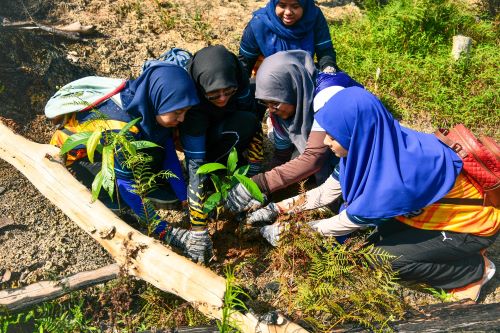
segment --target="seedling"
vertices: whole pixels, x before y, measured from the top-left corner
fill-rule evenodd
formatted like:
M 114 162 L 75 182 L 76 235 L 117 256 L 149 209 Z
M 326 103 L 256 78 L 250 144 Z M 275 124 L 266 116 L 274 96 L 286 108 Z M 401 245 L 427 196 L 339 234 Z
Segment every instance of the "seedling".
M 227 199 L 229 191 L 236 185 L 240 183 L 247 189 L 252 196 L 254 198 L 262 203 L 264 199 L 262 193 L 256 183 L 249 178 L 245 176 L 248 172 L 249 166 L 247 165 L 237 168 L 238 156 L 236 149 L 233 147 L 228 157 L 226 165 L 219 163 L 207 163 L 203 165 L 198 169 L 197 174 L 210 174 L 210 177 L 214 185 L 216 192 L 210 195 L 205 202 L 202 210 L 206 213 L 211 212 L 214 208 L 219 207 L 222 201 Z M 215 173 L 224 169 L 227 173 L 221 177 L 220 177 Z

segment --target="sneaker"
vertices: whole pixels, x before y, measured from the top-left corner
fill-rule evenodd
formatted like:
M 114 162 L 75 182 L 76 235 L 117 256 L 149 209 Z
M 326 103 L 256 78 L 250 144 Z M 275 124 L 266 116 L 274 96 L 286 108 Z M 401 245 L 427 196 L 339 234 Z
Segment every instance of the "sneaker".
M 179 202 L 178 198 L 176 197 L 174 193 L 163 187 L 161 187 L 150 193 L 147 197 L 153 204 L 157 209 L 171 209 L 176 206 Z
M 493 262 L 491 261 L 482 253 L 485 264 L 485 268 L 484 271 L 483 276 L 480 280 L 460 288 L 456 288 L 450 291 L 454 299 L 459 300 L 470 299 L 477 303 L 480 293 L 481 289 L 487 282 L 491 280 L 495 273 L 496 268 Z

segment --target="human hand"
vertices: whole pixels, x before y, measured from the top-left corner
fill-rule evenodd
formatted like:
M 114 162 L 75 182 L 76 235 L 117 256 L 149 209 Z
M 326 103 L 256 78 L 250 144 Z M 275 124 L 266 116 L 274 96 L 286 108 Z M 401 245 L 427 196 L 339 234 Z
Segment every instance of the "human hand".
M 270 224 L 274 222 L 278 216 L 280 212 L 278 205 L 277 205 L 273 202 L 270 203 L 270 204 L 251 213 L 247 219 L 246 218 L 246 223 L 252 225 L 261 222 L 263 222 L 267 224 Z
M 195 262 L 208 263 L 213 254 L 213 245 L 207 229 L 199 230 L 189 230 L 173 227 L 167 240 L 171 245 L 181 250 L 188 257 Z
M 260 208 L 262 205 L 262 203 L 252 197 L 248 190 L 240 183 L 235 186 L 229 191 L 225 205 L 226 209 L 233 213 L 237 213 L 245 211 L 254 210 Z
M 281 232 L 285 229 L 284 228 L 280 223 L 274 223 L 274 224 L 263 227 L 259 229 L 261 234 L 272 246 L 277 247 Z

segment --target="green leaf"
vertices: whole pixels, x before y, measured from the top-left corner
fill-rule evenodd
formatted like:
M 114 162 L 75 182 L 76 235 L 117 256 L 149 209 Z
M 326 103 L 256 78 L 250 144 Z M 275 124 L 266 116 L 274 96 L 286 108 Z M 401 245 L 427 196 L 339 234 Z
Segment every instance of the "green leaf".
M 239 168 L 235 171 L 236 174 L 245 175 L 246 175 L 250 167 L 250 165 L 246 165 L 244 166 L 243 166 Z
M 217 192 L 209 196 L 205 202 L 203 208 L 203 212 L 206 213 L 207 213 L 213 210 L 218 205 L 221 200 L 221 193 Z
M 110 146 L 104 146 L 102 156 L 102 166 L 101 171 L 103 176 L 102 187 L 107 191 L 111 198 L 113 198 L 114 188 L 115 173 L 114 172 L 114 159 L 113 148 Z
M 66 153 L 74 148 L 79 145 L 86 144 L 89 138 L 92 134 L 92 132 L 81 132 L 72 135 L 65 141 L 61 148 L 60 153 L 61 154 L 62 154 Z
M 128 130 L 129 132 L 130 128 L 134 126 L 137 122 L 141 120 L 141 118 L 139 117 L 129 122 L 119 131 L 118 135 L 124 135 Z
M 148 141 L 138 140 L 140 141 L 134 141 L 130 142 L 135 148 L 136 149 L 138 150 L 146 148 L 151 148 L 158 147 L 160 146 L 152 142 Z
M 95 177 L 92 183 L 91 191 L 92 195 L 92 201 L 95 201 L 98 197 L 99 194 L 102 187 L 103 181 L 103 176 L 101 171 L 99 171 Z
M 220 192 L 221 188 L 221 187 L 223 184 L 219 177 L 217 175 L 213 174 L 210 175 L 210 176 L 216 190 L 216 191 Z
M 197 169 L 197 174 L 205 174 L 210 173 L 214 171 L 223 169 L 227 169 L 226 166 L 223 165 L 219 163 L 207 163 L 199 167 L 198 171 Z
M 127 140 L 123 140 L 123 142 L 121 142 L 121 144 L 126 151 L 131 155 L 135 155 L 136 153 L 136 147 L 130 143 L 133 143 Z
M 94 153 L 98 144 L 100 143 L 100 140 L 102 136 L 102 134 L 101 130 L 97 129 L 92 134 L 89 138 L 86 145 L 87 153 L 88 158 L 91 163 L 94 163 Z
M 249 178 L 245 176 L 238 174 L 234 174 L 233 176 L 247 189 L 252 196 L 253 197 L 260 202 L 263 203 L 264 199 L 261 191 L 255 182 Z
M 221 190 L 220 191 L 224 200 L 228 198 L 227 197 L 229 191 L 234 185 L 230 184 L 232 183 L 227 183 L 222 184 Z
M 233 173 L 236 168 L 238 160 L 238 155 L 236 150 L 235 147 L 233 147 L 228 157 L 227 162 L 227 168 L 231 174 Z

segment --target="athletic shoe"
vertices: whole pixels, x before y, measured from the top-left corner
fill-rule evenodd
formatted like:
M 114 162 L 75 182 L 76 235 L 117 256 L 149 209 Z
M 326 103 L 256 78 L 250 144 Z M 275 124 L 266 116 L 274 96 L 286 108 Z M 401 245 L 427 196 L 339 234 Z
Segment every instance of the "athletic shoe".
M 491 280 L 495 273 L 496 269 L 494 263 L 487 258 L 483 253 L 482 255 L 485 263 L 485 267 L 484 271 L 483 276 L 480 280 L 467 285 L 463 287 L 454 289 L 450 292 L 455 300 L 460 300 L 469 299 L 474 300 L 476 303 L 480 294 L 481 289 L 487 282 Z

